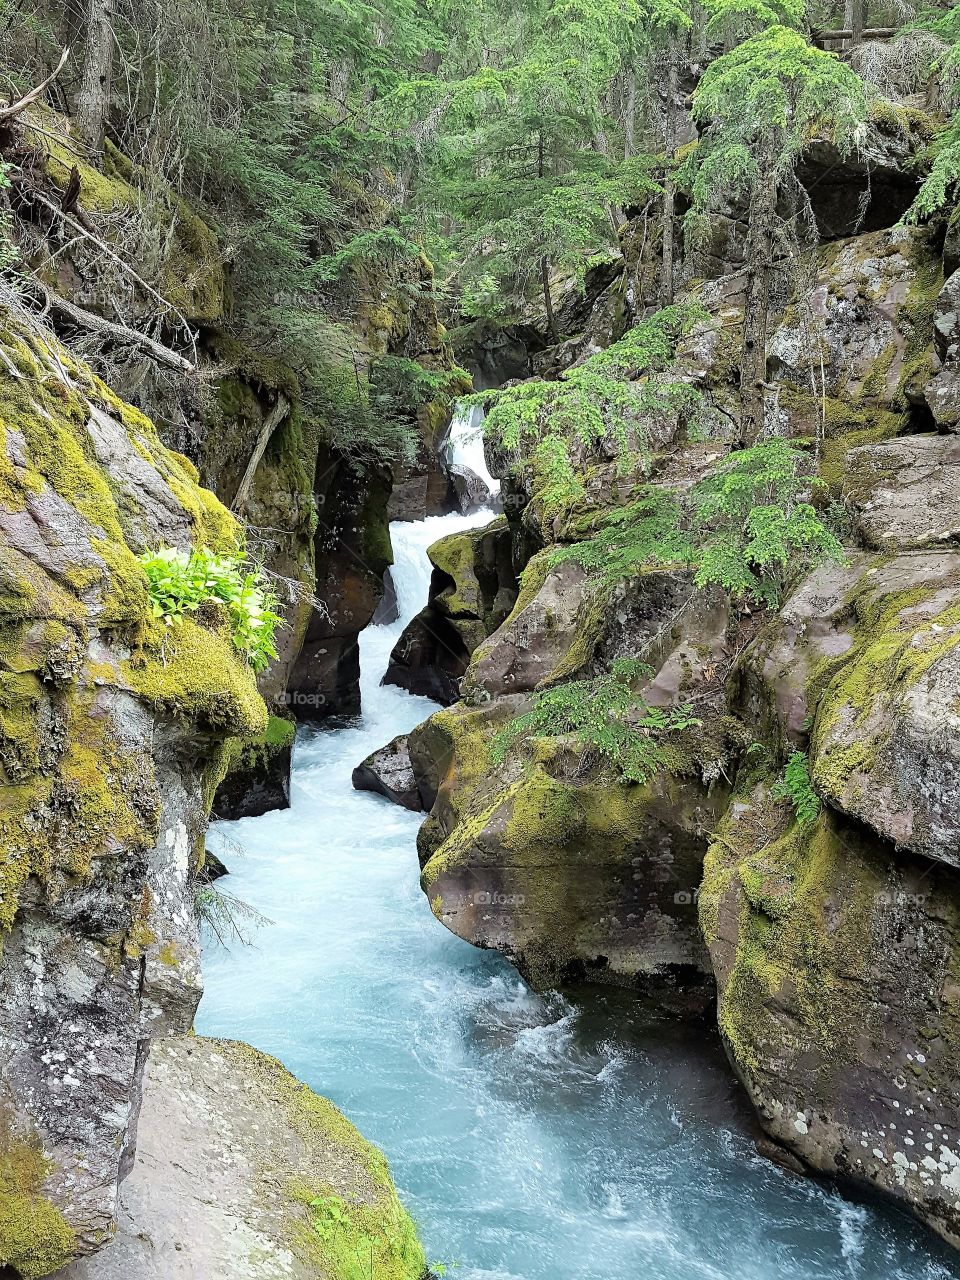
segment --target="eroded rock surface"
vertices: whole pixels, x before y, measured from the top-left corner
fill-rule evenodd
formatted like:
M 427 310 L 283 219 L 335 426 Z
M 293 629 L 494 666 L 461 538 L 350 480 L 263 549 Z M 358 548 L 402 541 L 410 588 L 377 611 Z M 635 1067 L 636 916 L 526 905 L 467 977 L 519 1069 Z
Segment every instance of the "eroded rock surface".
M 426 1264 L 412 1224 L 399 1203 L 384 1159 L 329 1102 L 312 1093 L 276 1061 L 244 1045 L 192 1036 L 155 1041 L 146 1069 L 137 1162 L 121 1190 L 117 1238 L 95 1258 L 75 1263 L 63 1271 L 64 1280 L 321 1280 L 349 1280 L 344 1258 L 360 1256 L 373 1262 L 374 1274 L 397 1280 L 420 1280 Z M 318 1197 L 339 1207 L 342 1256 L 331 1253 L 313 1228 L 316 1211 L 309 1202 Z
M 251 673 L 232 646 L 226 616 L 201 613 L 169 629 L 154 619 L 137 553 L 166 544 L 233 550 L 240 529 L 212 494 L 200 488 L 190 463 L 163 448 L 150 421 L 123 404 L 65 351 L 1 317 L 0 338 L 8 370 L 0 384 L 0 899 L 0 1191 L 5 1198 L 0 1257 L 27 1276 L 48 1275 L 72 1255 L 100 1248 L 114 1227 L 118 1182 L 133 1160 L 142 1071 L 154 1035 L 189 1028 L 200 993 L 199 948 L 193 896 L 210 798 L 224 770 L 230 739 L 264 733 L 267 715 Z

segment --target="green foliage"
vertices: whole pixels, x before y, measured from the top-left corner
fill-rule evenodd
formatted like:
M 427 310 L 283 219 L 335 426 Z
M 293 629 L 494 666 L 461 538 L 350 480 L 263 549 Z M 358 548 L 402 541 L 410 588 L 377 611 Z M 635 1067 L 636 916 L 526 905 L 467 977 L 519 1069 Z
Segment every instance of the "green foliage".
M 687 706 L 668 709 L 650 706 L 634 689 L 635 684 L 650 674 L 649 668 L 633 660 L 621 659 L 612 663 L 609 672 L 595 678 L 563 684 L 537 693 L 532 710 L 512 720 L 495 736 L 491 748 L 494 760 L 502 761 L 518 739 L 571 737 L 586 756 L 611 763 L 625 782 L 646 783 L 660 770 L 681 767 L 683 755 L 668 739 L 699 724 Z
M 692 562 L 694 549 L 683 503 L 679 495 L 671 490 L 647 486 L 635 501 L 604 514 L 597 532 L 585 541 L 558 548 L 551 556 L 552 565 L 571 559 L 609 585 L 631 576 L 653 564 L 680 564 Z
M 241 556 L 216 556 L 206 548 L 188 552 L 168 547 L 140 556 L 155 617 L 172 626 L 187 613 L 194 613 L 209 602 L 224 605 L 229 617 L 233 643 L 257 673 L 264 670 L 277 655 L 274 641 L 275 633 L 282 620 L 278 613 L 276 597 L 264 585 L 261 569 L 245 566 Z
M 693 95 L 693 117 L 707 127 L 700 142 L 681 168 L 681 180 L 694 197 L 687 224 L 694 236 L 704 234 L 706 212 L 750 191 L 762 175 L 779 181 L 789 173 L 813 129 L 832 140 L 843 155 L 850 150 L 868 113 L 862 80 L 834 54 L 816 48 L 794 29 L 772 24 L 710 63 Z
M 812 486 L 807 456 L 781 439 L 773 439 L 733 453 L 695 487 L 692 498 L 699 554 L 698 585 L 719 584 L 733 595 L 752 598 L 772 607 L 778 603 L 788 572 L 811 567 L 826 558 L 842 561 L 844 552 L 839 542 L 821 521 L 812 505 L 802 499 Z
M 931 144 L 925 158 L 930 164 L 930 169 L 904 221 L 918 222 L 950 204 L 960 184 L 960 111 L 957 111 Z M 946 11 L 930 10 L 917 15 L 907 32 L 922 32 L 933 39 L 942 50 L 941 56 L 934 61 L 931 70 L 939 79 L 946 105 L 955 109 L 960 103 L 960 8 L 952 7 Z
M 782 779 L 772 788 L 772 795 L 778 799 L 788 799 L 793 806 L 798 824 L 805 828 L 815 822 L 820 813 L 821 803 L 812 786 L 808 759 L 806 753 L 796 750 L 788 759 Z
M 529 380 L 514 387 L 475 395 L 467 401 L 488 406 L 485 429 L 508 450 L 543 449 L 546 438 L 591 445 L 607 439 L 615 443 L 625 470 L 646 444 L 645 418 L 651 414 L 696 415 L 703 403 L 699 391 L 668 376 L 680 338 L 686 335 L 705 314 L 697 304 L 681 304 L 663 309 L 631 329 L 620 341 L 563 374 L 558 381 Z M 551 443 L 548 460 L 561 464 L 563 454 Z

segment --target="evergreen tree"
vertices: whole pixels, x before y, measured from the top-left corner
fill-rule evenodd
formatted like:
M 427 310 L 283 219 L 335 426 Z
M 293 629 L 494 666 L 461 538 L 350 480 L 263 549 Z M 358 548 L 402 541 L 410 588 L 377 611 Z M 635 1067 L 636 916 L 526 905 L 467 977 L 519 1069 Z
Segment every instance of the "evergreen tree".
M 772 277 L 776 264 L 777 201 L 786 182 L 794 176 L 796 164 L 813 126 L 832 140 L 843 155 L 852 148 L 867 113 L 864 85 L 857 75 L 834 54 L 813 47 L 798 31 L 776 24 L 750 37 L 708 66 L 693 96 L 693 116 L 705 127 L 701 142 L 685 167 L 693 198 L 691 229 L 730 198 L 746 197 L 749 202 L 747 250 L 747 279 L 741 365 L 742 437 L 750 443 L 763 432 L 768 320 Z

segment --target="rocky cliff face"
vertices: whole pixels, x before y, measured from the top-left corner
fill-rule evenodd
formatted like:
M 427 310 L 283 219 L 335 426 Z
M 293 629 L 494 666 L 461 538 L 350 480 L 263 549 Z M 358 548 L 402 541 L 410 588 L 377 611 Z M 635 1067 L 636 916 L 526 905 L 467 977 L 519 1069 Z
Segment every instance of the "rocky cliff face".
M 645 567 L 607 577 L 599 566 L 588 572 L 566 552 L 631 494 L 603 449 L 576 454 L 584 493 L 573 511 L 551 504 L 536 466 L 515 457 L 500 458 L 521 589 L 503 623 L 479 609 L 474 552 L 439 544 L 429 621 L 457 628 L 459 700 L 412 734 L 408 746 L 418 797 L 431 809 L 420 838 L 424 889 L 438 918 L 464 939 L 504 951 L 540 986 L 585 979 L 631 985 L 645 999 L 685 1014 L 702 1014 L 716 992 L 719 1022 L 730 1058 L 770 1137 L 812 1169 L 868 1184 L 900 1200 L 947 1238 L 960 1243 L 959 1042 L 956 1034 L 960 772 L 957 765 L 960 616 L 960 522 L 954 372 L 958 342 L 956 261 L 941 256 L 943 230 L 889 227 L 904 197 L 891 163 L 888 188 L 861 233 L 845 237 L 839 187 L 821 209 L 825 240 L 804 296 L 782 298 L 770 338 L 767 430 L 812 449 L 823 481 L 819 503 L 845 538 L 847 559 L 795 583 L 779 609 L 744 609 L 694 585 L 685 571 Z M 505 750 L 504 733 L 543 691 L 604 676 L 623 657 L 648 664 L 642 695 L 652 707 L 694 706 L 698 723 L 648 784 L 625 783 L 569 738 L 545 736 Z M 690 289 L 709 314 L 678 349 L 678 375 L 706 394 L 707 426 L 696 439 L 674 420 L 652 422 L 648 479 L 663 490 L 684 491 L 729 451 L 736 413 L 742 276 L 719 257 L 711 280 Z M 627 256 L 624 280 L 600 291 L 583 338 L 552 354 L 555 372 L 609 341 L 611 302 L 636 282 Z M 796 752 L 806 759 L 820 815 L 801 823 L 783 794 L 783 763 Z M 471 549 L 497 533 L 470 535 Z
M 168 629 L 154 619 L 136 554 L 158 546 L 234 548 L 241 531 L 185 459 L 163 448 L 150 421 L 118 399 L 52 339 L 4 315 L 0 321 L 0 678 L 0 862 L 2 869 L 0 989 L 0 1259 L 28 1277 L 51 1273 L 71 1255 L 97 1249 L 113 1230 L 118 1183 L 133 1159 L 141 1079 L 151 1039 L 160 1032 L 189 1029 L 200 992 L 198 935 L 193 897 L 209 803 L 222 775 L 229 740 L 263 733 L 267 716 L 252 675 L 233 649 L 225 619 L 211 614 Z

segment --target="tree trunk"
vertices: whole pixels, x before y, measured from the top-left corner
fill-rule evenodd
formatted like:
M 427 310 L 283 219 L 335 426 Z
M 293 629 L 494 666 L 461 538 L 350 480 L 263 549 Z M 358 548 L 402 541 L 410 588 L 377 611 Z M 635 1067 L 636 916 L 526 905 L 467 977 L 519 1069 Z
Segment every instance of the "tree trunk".
M 764 398 L 766 378 L 766 350 L 772 265 L 773 238 L 778 182 L 773 164 L 761 157 L 758 180 L 751 195 L 747 249 L 747 276 L 741 368 L 741 396 L 742 410 L 741 443 L 749 445 L 757 442 L 764 430 Z
M 546 256 L 540 258 L 540 271 L 548 335 L 554 342 L 559 341 L 559 336 L 557 332 L 551 293 L 549 275 L 549 262 Z
M 637 78 L 636 69 L 632 66 L 626 71 L 626 100 L 624 114 L 624 161 L 630 160 L 635 152 L 636 116 L 637 112 Z
M 96 163 L 102 158 L 111 92 L 114 50 L 113 17 L 113 0 L 86 0 L 86 42 L 81 85 L 77 106 L 77 119 L 80 135 L 87 144 Z
M 554 341 L 558 340 L 549 279 L 549 260 L 545 254 L 540 257 L 540 271 L 548 337 Z M 545 175 L 545 145 L 543 132 L 541 128 L 538 137 L 538 177 L 542 179 Z
M 845 25 L 851 32 L 851 46 L 855 47 L 862 42 L 866 23 L 869 0 L 846 0 L 845 9 Z
M 678 83 L 677 58 L 671 50 L 668 70 L 665 130 L 665 166 L 662 223 L 661 303 L 665 306 L 671 305 L 674 298 L 674 247 L 675 225 L 675 197 L 674 156 L 676 149 L 676 102 Z

